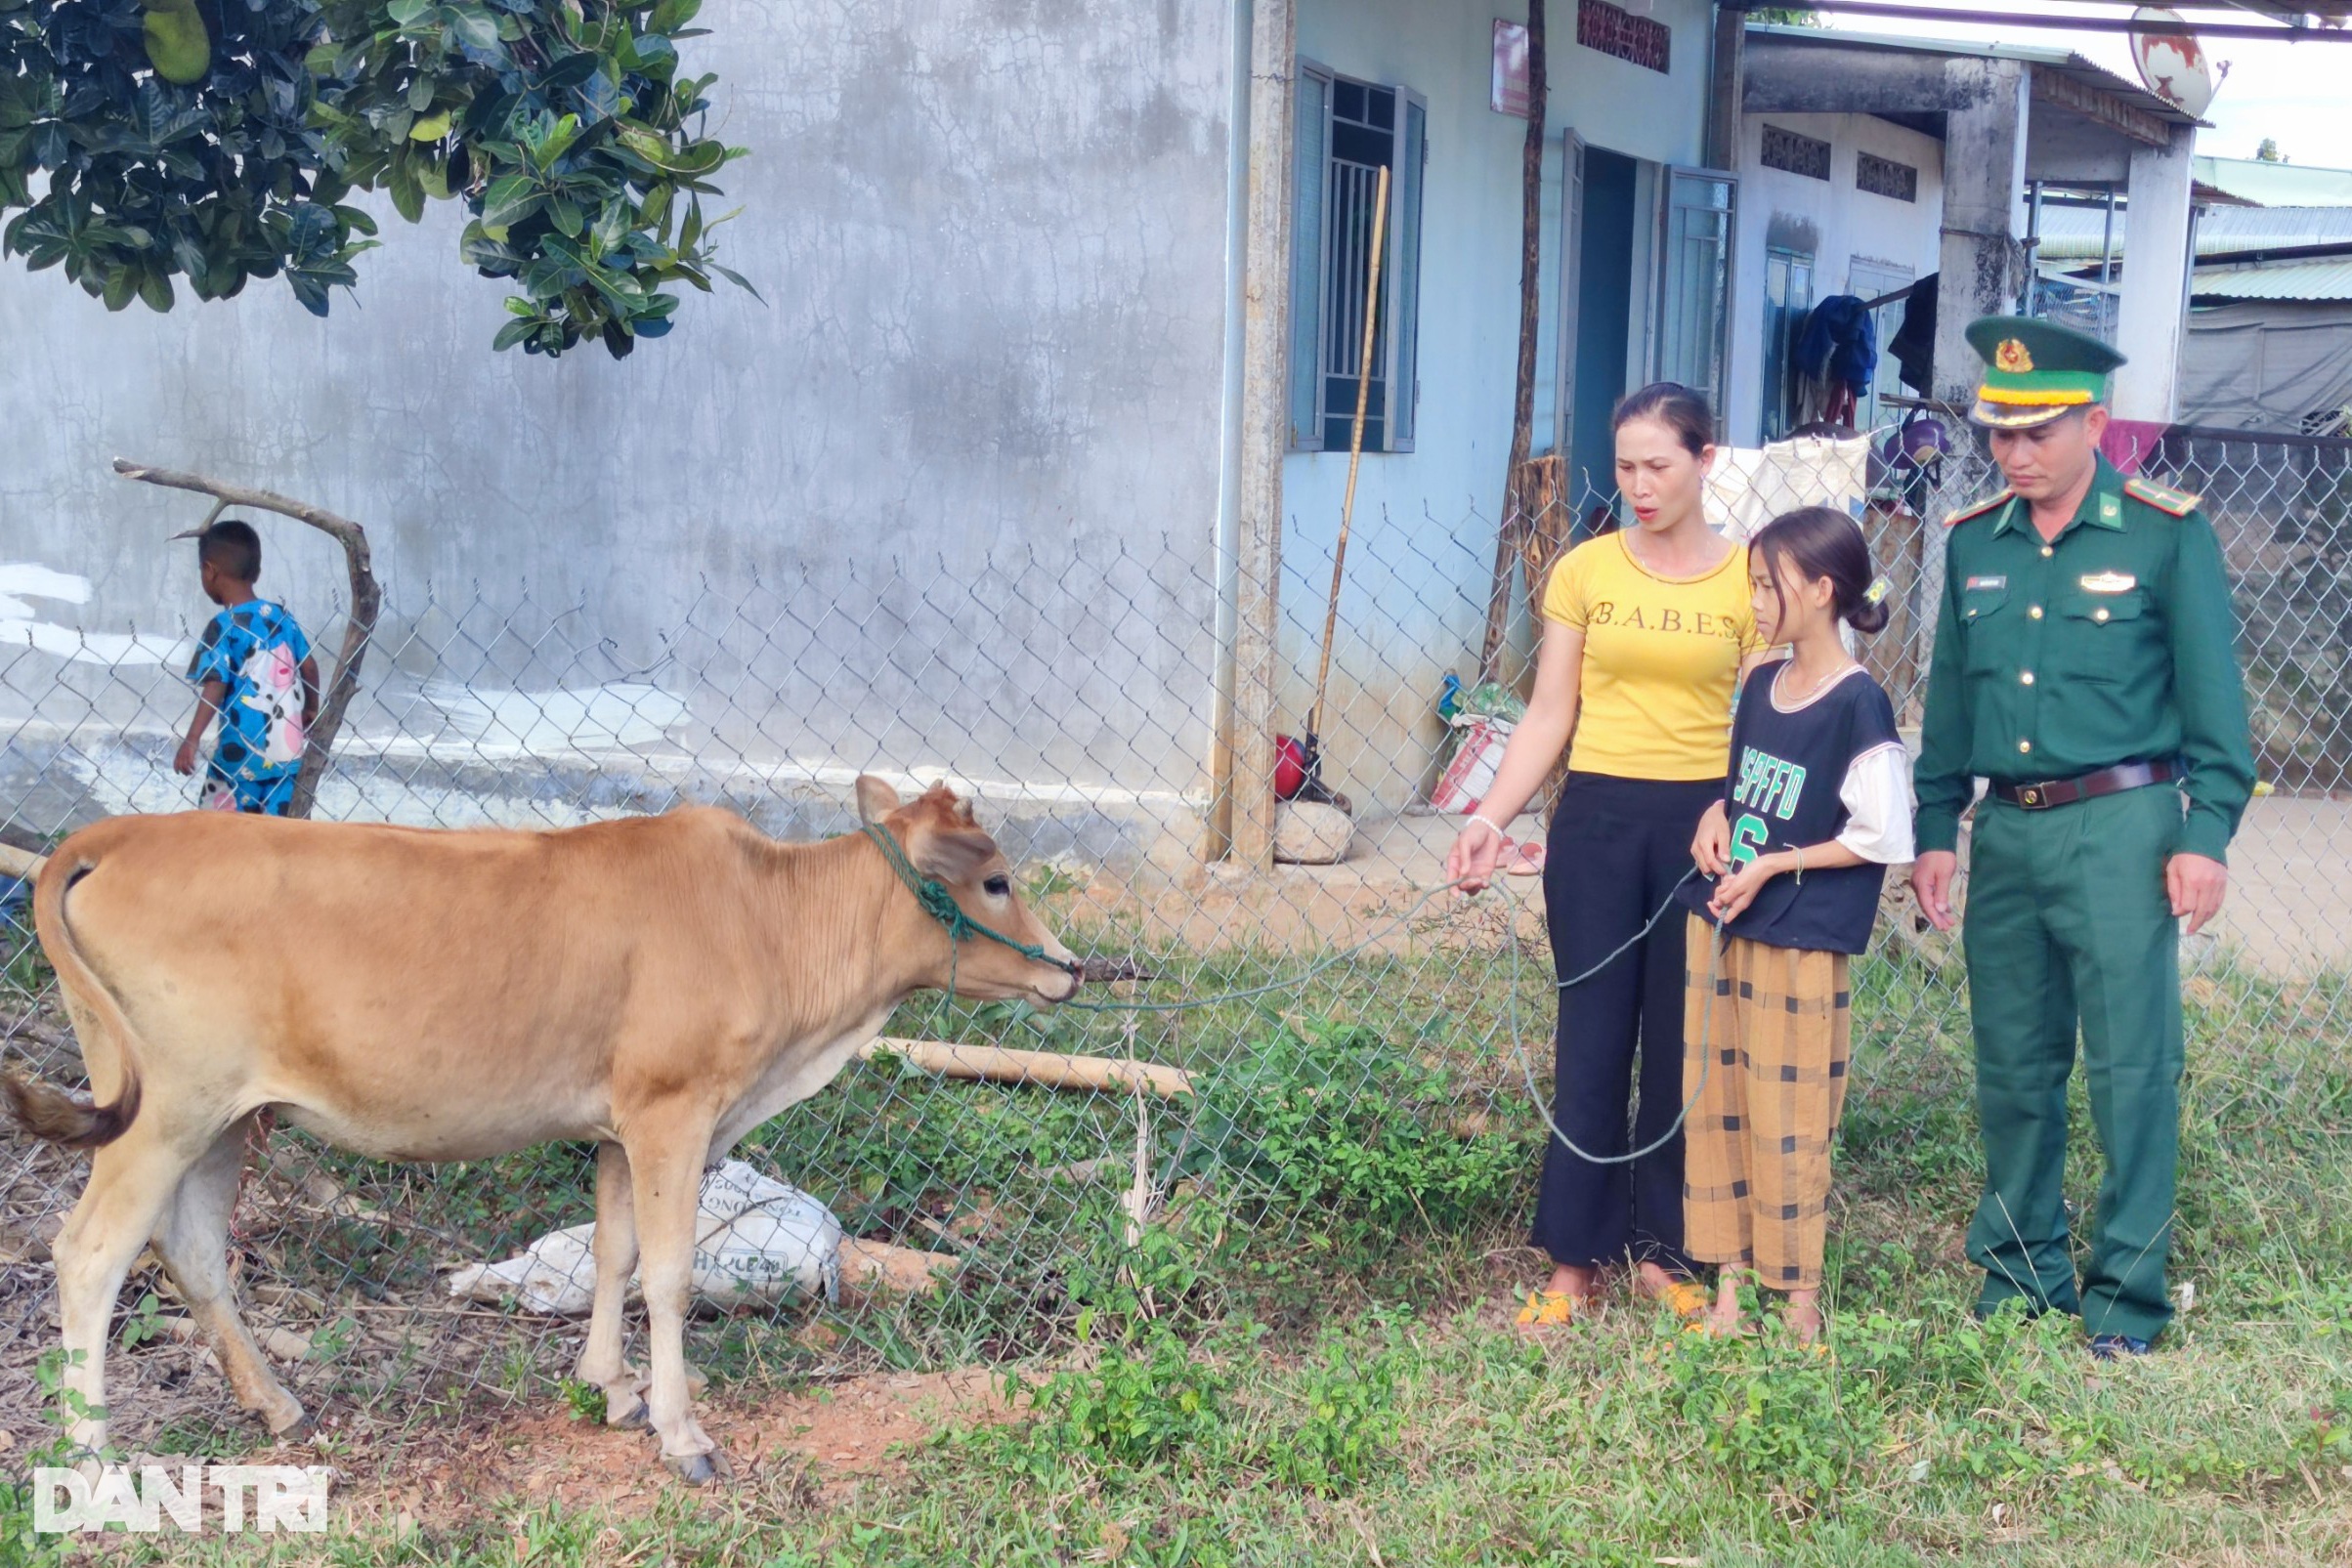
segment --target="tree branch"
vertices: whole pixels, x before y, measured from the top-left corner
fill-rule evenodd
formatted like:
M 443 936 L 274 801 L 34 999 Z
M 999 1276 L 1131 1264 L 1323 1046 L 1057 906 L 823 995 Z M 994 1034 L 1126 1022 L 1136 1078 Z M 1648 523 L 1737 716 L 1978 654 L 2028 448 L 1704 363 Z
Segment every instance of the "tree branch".
M 1522 149 L 1522 255 L 1519 332 L 1513 429 L 1506 470 L 1506 481 L 1478 674 L 1480 683 L 1495 679 L 1508 627 L 1512 570 L 1527 525 L 1524 467 L 1530 455 L 1540 306 L 1539 296 L 1542 179 L 1548 86 L 1545 0 L 1529 0 L 1527 24 L 1527 121 Z
M 333 537 L 345 551 L 350 579 L 351 608 L 337 663 L 316 721 L 309 727 L 304 753 L 288 816 L 307 817 L 357 684 L 363 657 L 379 616 L 382 593 L 371 572 L 370 548 L 362 526 L 323 509 L 266 490 L 230 486 L 204 476 L 137 464 L 118 456 L 111 467 L 124 478 L 211 496 L 218 502 L 210 516 L 231 505 L 272 512 L 307 524 Z

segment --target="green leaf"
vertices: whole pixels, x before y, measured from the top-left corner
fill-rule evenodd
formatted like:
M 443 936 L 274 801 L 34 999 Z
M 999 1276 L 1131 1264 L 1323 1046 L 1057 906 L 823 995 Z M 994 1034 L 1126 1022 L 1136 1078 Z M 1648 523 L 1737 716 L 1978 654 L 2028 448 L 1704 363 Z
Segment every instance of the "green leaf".
M 425 197 L 423 190 L 413 169 L 406 161 L 394 167 L 389 184 L 389 192 L 397 212 L 407 222 L 416 223 L 422 219 Z
M 386 9 L 386 17 L 397 26 L 406 28 L 414 26 L 435 8 L 436 0 L 391 0 Z
M 145 274 L 139 288 L 139 298 L 156 313 L 169 313 L 175 301 L 174 291 L 168 276 L 160 272 L 150 271 Z
M 521 342 L 538 329 L 540 322 L 537 311 L 530 302 L 511 297 L 506 304 L 519 314 L 526 315 L 527 318 L 511 321 L 500 328 L 492 343 L 493 351 L 503 351 Z
M 551 93 L 570 90 L 581 86 L 597 73 L 602 58 L 591 52 L 583 51 L 570 56 L 557 63 L 538 79 L 536 85 L 543 92 Z
M 639 227 L 664 233 L 674 188 L 666 183 L 655 185 L 647 193 L 639 210 L 637 222 Z
M 559 195 L 551 199 L 547 209 L 551 220 L 558 232 L 569 237 L 579 238 L 585 228 L 585 219 L 579 207 L 568 197 Z
M 765 301 L 756 288 L 741 274 L 729 268 L 713 264 L 713 270 L 741 288 L 751 294 L 753 298 L 764 306 Z
M 488 51 L 495 50 L 499 43 L 498 21 L 488 12 L 477 7 L 449 7 L 445 14 L 451 32 L 463 43 L 479 50 Z
M 659 0 L 647 24 L 650 31 L 662 34 L 673 34 L 693 19 L 701 9 L 703 0 Z
M 485 193 L 481 220 L 486 230 L 495 233 L 507 230 L 538 209 L 544 198 L 530 175 L 514 172 L 492 182 Z
M 416 121 L 409 129 L 408 136 L 409 141 L 423 143 L 438 142 L 448 135 L 452 121 L 452 116 L 447 109 Z

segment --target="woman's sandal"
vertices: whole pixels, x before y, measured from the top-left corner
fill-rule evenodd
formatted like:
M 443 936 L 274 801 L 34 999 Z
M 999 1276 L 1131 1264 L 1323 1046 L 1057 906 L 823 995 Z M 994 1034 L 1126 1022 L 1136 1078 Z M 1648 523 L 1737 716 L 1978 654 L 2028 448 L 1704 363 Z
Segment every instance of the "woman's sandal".
M 1516 1327 L 1522 1329 L 1536 1329 L 1564 1326 L 1572 1323 L 1577 1312 L 1589 1299 L 1570 1293 L 1538 1290 L 1529 1292 L 1526 1303 L 1518 1312 L 1515 1321 Z
M 1644 1293 L 1648 1298 L 1665 1306 L 1684 1320 L 1702 1319 L 1713 1301 L 1711 1292 L 1693 1281 L 1671 1281 L 1661 1290 Z

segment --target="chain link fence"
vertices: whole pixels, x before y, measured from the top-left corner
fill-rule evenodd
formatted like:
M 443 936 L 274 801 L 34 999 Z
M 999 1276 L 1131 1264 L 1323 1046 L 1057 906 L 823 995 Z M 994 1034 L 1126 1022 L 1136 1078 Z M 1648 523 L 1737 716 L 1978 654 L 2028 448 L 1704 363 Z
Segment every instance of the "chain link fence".
M 1133 1278 L 1142 1228 L 1214 1212 L 1218 1257 L 1285 1245 L 1346 1219 L 1405 1229 L 1516 1231 L 1541 1145 L 1520 1053 L 1547 1080 L 1554 996 L 1534 878 L 1473 902 L 1435 893 L 1458 820 L 1430 809 L 1454 735 L 1436 709 L 1445 675 L 1523 677 L 1531 584 L 1613 501 L 1537 463 L 1498 588 L 1496 520 L 1479 515 L 1357 518 L 1346 561 L 1322 749 L 1326 782 L 1351 802 L 1351 837 L 1340 861 L 1246 875 L 1203 860 L 1219 813 L 1218 572 L 1163 538 L 1089 536 L 1060 556 L 968 549 L 907 557 L 882 573 L 818 564 L 787 578 L 709 576 L 640 643 L 608 637 L 586 602 L 549 603 L 524 584 L 394 580 L 315 815 L 428 826 L 556 827 L 702 801 L 730 807 L 783 839 L 848 831 L 860 771 L 973 791 L 1033 904 L 1072 947 L 1145 974 L 1101 994 L 1163 1004 L 1272 988 L 1196 1008 L 1090 1013 L 910 1001 L 888 1035 L 1142 1060 L 1188 1071 L 1191 1092 L 1168 1097 L 950 1080 L 906 1051 L 854 1061 L 830 1089 L 750 1134 L 735 1157 L 820 1199 L 855 1242 L 938 1272 L 913 1295 L 850 1289 L 830 1319 L 866 1352 L 901 1365 L 1015 1356 L 1051 1342 L 1104 1279 Z M 2205 495 L 2234 573 L 2265 795 L 2240 837 L 2224 928 L 2190 954 L 2193 1053 L 2220 1040 L 2287 1082 L 2352 1024 L 2352 910 L 2324 871 L 2352 858 L 2352 444 L 2174 433 L 2137 459 L 2142 473 Z M 585 1322 L 506 1296 L 452 1296 L 452 1274 L 591 1218 L 592 1148 L 558 1144 L 481 1164 L 424 1167 L 366 1163 L 286 1130 L 256 1134 L 232 1244 L 243 1300 L 299 1397 L 403 1420 L 429 1407 L 538 1393 L 569 1372 Z M 189 808 L 194 784 L 171 768 L 194 698 L 183 678 L 195 625 L 138 635 L 68 629 L 0 617 L 0 838 L 35 851 L 101 816 Z M 1956 446 L 1936 466 L 1888 461 L 1887 443 L 1796 442 L 1726 470 L 1716 504 L 1737 530 L 1795 503 L 1832 501 L 1862 517 L 1899 612 L 1863 656 L 1915 725 L 1940 584 L 1943 511 L 1993 487 L 1988 460 L 1947 419 Z M 1857 969 L 1856 1079 L 1847 1137 L 1965 1136 L 1971 1092 L 1959 959 L 1891 886 L 1877 952 Z M 0 1425 L 37 1422 L 34 1363 L 56 1341 L 46 1246 L 81 1186 L 83 1162 L 10 1130 L 0 1141 Z M 162 1273 L 144 1257 L 124 1294 L 148 1343 L 108 1365 L 120 1440 L 136 1448 L 177 1420 L 226 1419 L 226 1389 L 200 1376 Z M 26 887 L 0 880 L 0 1039 L 11 1067 L 79 1082 L 79 1060 L 30 926 Z M 1284 563 L 1281 710 L 1304 725 L 1333 562 L 1293 542 Z M 823 1362 L 800 1302 L 706 1322 L 697 1352 L 738 1369 Z M 1872 1084 L 1896 1075 L 1951 1110 L 1938 1128 L 1883 1126 Z M 341 605 L 292 603 L 323 658 L 341 637 Z M 82 614 L 89 627 L 130 622 L 99 577 Z M 189 918 L 230 918 L 192 888 Z

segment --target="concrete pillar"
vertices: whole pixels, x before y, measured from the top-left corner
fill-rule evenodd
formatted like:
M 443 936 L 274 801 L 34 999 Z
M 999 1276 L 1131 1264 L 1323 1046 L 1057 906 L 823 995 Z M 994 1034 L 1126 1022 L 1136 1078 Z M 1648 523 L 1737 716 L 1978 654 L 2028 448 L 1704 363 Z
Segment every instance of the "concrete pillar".
M 2015 314 L 2021 285 L 2019 213 L 2025 179 L 2030 85 L 2027 65 L 2014 61 L 1954 59 L 1946 63 L 1946 81 L 1962 106 L 1947 109 L 1944 172 L 1944 201 L 1934 378 L 1936 396 L 1965 404 L 1973 401 L 1982 365 L 1963 336 L 1967 325 L 1982 316 Z
M 1291 181 L 1295 19 L 1292 0 L 1253 0 L 1251 22 L 1247 220 L 1244 287 L 1242 423 L 1230 781 L 1230 856 L 1251 868 L 1271 868 L 1275 818 L 1273 727 L 1278 684 L 1283 464 L 1287 448 Z
M 2129 359 L 2115 374 L 2113 407 L 2118 418 L 2168 423 L 2175 415 L 2176 379 L 2189 289 L 2193 127 L 2173 127 L 2168 147 L 2137 147 L 2130 155 L 2117 347 Z

